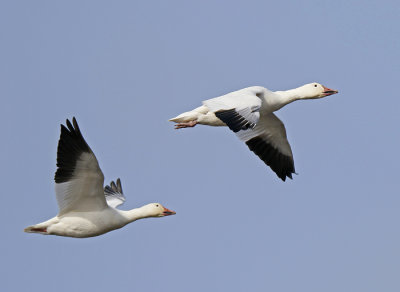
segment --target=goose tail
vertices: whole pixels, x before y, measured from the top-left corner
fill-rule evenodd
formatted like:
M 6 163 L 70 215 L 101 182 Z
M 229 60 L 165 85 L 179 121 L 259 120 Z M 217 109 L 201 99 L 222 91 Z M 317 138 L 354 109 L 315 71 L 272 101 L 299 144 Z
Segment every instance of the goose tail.
M 197 120 L 200 116 L 205 115 L 209 110 L 208 108 L 203 105 L 191 111 L 185 112 L 173 118 L 172 118 L 168 120 L 177 123 L 181 123 L 193 121 Z

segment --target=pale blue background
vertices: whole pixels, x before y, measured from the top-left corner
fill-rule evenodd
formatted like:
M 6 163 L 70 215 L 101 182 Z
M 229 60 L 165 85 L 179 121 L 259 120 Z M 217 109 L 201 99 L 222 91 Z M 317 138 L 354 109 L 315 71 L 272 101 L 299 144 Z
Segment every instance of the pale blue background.
M 0 63 L 1 131 L 0 155 L 2 185 L 0 291 L 300 291 L 309 292 L 400 291 L 399 136 L 400 3 L 395 1 L 101 1 L 2 1 L 0 5 L 1 57 Z M 48 219 L 57 213 L 53 182 L 59 124 L 76 115 L 84 135 L 99 159 L 107 181 L 121 177 L 127 200 L 125 210 L 158 200 L 178 214 L 167 218 L 142 220 L 100 237 L 82 240 L 22 233 L 24 227 Z M 296 102 L 277 113 L 285 123 L 294 154 L 298 176 L 284 184 L 227 129 L 204 127 L 175 131 L 168 118 L 200 105 L 200 101 L 248 86 L 261 85 L 273 90 L 285 90 L 315 81 L 339 90 L 339 94 L 320 100 Z

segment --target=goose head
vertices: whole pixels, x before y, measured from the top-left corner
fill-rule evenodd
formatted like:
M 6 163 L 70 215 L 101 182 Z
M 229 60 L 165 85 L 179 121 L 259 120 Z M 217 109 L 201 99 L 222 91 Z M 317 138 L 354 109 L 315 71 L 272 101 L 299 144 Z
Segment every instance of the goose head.
M 310 83 L 303 86 L 299 88 L 303 99 L 316 99 L 325 97 L 334 94 L 338 93 L 338 91 L 326 87 L 318 83 L 314 82 L 315 83 Z
M 148 217 L 162 217 L 176 214 L 177 213 L 173 211 L 166 208 L 162 205 L 159 203 L 152 203 L 143 207 L 145 212 Z

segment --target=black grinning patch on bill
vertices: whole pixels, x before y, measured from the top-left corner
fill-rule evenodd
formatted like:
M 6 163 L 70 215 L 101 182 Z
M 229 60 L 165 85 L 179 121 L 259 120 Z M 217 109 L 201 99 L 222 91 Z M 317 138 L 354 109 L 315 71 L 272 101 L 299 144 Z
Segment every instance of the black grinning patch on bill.
M 250 150 L 252 151 L 272 169 L 277 175 L 280 178 L 285 181 L 287 176 L 292 180 L 292 173 L 295 173 L 294 162 L 292 158 L 281 153 L 276 148 L 271 145 L 266 141 L 259 137 L 254 137 L 246 142 Z
M 67 127 L 61 124 L 61 132 L 57 150 L 57 168 L 54 179 L 56 183 L 61 183 L 66 182 L 70 180 L 74 172 L 77 161 L 83 152 L 91 153 L 92 152 L 90 148 L 84 139 L 81 133 L 75 117 L 72 118 L 73 126 L 67 118 L 66 123 Z
M 250 128 L 253 128 L 257 125 L 247 120 L 242 116 L 234 109 L 229 109 L 231 110 L 227 110 L 219 111 L 215 112 L 215 115 L 229 127 L 235 133 L 240 131 L 241 130 L 246 130 Z

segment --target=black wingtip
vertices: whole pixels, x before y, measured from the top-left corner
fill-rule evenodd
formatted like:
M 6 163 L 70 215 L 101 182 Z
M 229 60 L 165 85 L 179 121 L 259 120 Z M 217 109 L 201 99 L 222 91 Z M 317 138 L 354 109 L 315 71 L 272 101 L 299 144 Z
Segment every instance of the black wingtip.
M 120 178 L 118 178 L 116 182 L 117 184 L 117 189 L 122 195 L 123 193 L 122 186 Z
M 293 175 L 291 174 L 295 172 L 294 167 L 294 163 L 292 157 L 287 156 L 283 155 L 280 151 L 271 145 L 260 137 L 255 137 L 245 142 L 250 150 L 254 152 L 262 161 L 272 169 L 281 180 L 285 182 L 288 176 L 291 180 Z
M 120 178 L 119 178 L 115 181 L 117 182 L 111 181 L 109 185 L 109 186 L 113 192 L 117 192 L 118 193 L 123 194 L 121 182 Z
M 73 117 L 72 120 L 73 125 L 76 131 L 80 133 L 81 133 L 80 130 L 79 126 L 75 117 Z
M 71 123 L 69 119 L 66 119 L 66 124 L 69 131 L 72 132 L 74 131 L 74 128 Z
M 74 116 L 71 124 L 70 120 L 66 119 L 66 126 L 61 124 L 61 131 L 57 149 L 57 170 L 54 178 L 56 183 L 60 183 L 65 182 L 70 180 L 73 175 L 75 168 L 76 163 L 82 153 L 85 152 L 91 153 L 91 150 L 81 133 L 77 122 Z
M 110 187 L 111 187 L 113 191 L 117 191 L 117 189 L 116 185 L 114 181 L 111 181 L 110 183 Z
M 240 131 L 241 130 L 246 130 L 250 128 L 254 128 L 256 125 L 253 123 L 247 120 L 242 116 L 234 109 L 229 109 L 231 110 L 222 110 L 215 112 L 216 117 L 225 123 L 230 129 L 231 130 L 236 133 Z

